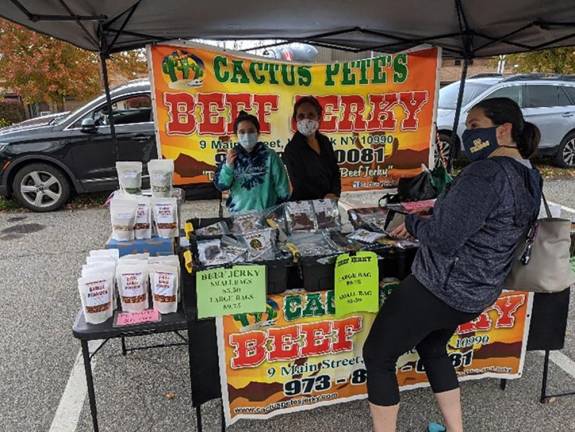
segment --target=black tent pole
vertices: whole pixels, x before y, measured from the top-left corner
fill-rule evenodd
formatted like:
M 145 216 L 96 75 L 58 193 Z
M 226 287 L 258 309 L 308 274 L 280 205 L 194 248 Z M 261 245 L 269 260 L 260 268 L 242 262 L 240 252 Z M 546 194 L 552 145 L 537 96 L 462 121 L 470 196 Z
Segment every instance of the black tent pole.
M 463 64 L 460 82 L 457 101 L 455 112 L 454 121 L 450 142 L 450 152 L 448 163 L 448 168 L 451 173 L 453 166 L 453 161 L 457 155 L 458 151 L 457 146 L 459 141 L 457 132 L 461 113 L 463 99 L 464 89 L 468 71 L 469 60 L 466 55 L 463 60 Z
M 116 134 L 113 116 L 112 101 L 110 91 L 107 62 L 108 54 L 107 56 L 104 52 L 100 52 L 100 58 L 102 77 L 106 98 L 108 113 L 108 118 L 114 151 L 114 159 L 118 160 L 119 155 L 119 151 Z

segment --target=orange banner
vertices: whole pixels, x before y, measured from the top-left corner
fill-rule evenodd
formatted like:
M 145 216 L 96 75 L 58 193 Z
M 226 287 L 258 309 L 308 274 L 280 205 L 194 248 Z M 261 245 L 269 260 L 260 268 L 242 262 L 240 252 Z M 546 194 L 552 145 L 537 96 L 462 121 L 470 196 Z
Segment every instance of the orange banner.
M 218 343 L 223 400 L 226 423 L 230 425 L 240 419 L 267 419 L 276 415 L 365 398 L 367 375 L 362 356 L 362 349 L 376 314 L 355 313 L 336 319 L 333 291 L 310 293 L 299 289 L 279 295 L 268 295 L 266 313 L 227 316 L 217 319 Z M 511 379 L 521 377 L 527 342 L 532 296 L 523 292 L 504 292 L 494 305 L 473 322 L 460 326 L 448 344 L 448 351 L 461 380 L 491 377 Z M 425 373 L 416 352 L 412 351 L 400 357 L 397 366 L 398 381 L 402 390 L 410 389 L 428 385 Z M 381 291 L 381 300 L 398 285 L 397 281 L 386 282 Z
M 237 144 L 233 132 L 233 123 L 239 111 L 244 110 L 258 117 L 261 125 L 260 140 L 281 154 L 296 130 L 291 118 L 294 103 L 298 98 L 308 95 L 316 96 L 325 110 L 319 130 L 330 138 L 334 146 L 342 174 L 342 187 L 344 191 L 377 189 L 395 186 L 399 177 L 419 174 L 421 164 L 429 164 L 429 151 L 436 109 L 437 79 L 441 52 L 436 47 L 342 63 L 326 64 L 294 64 L 191 45 L 159 44 L 148 48 L 153 87 L 154 109 L 158 143 L 163 157 L 175 160 L 175 183 L 181 185 L 212 182 L 216 164 L 224 159 L 226 150 Z

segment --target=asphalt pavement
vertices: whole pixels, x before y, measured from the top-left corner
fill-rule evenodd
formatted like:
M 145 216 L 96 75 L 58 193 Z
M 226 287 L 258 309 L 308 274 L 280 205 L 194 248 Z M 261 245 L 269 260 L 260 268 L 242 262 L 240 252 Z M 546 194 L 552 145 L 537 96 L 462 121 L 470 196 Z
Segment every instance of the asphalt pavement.
M 0 213 L 0 284 L 3 300 L 0 306 L 0 365 L 0 432 L 55 431 L 92 431 L 88 400 L 75 383 L 71 376 L 80 346 L 71 334 L 71 327 L 80 305 L 76 285 L 78 274 L 89 250 L 102 247 L 110 233 L 109 217 L 107 209 L 89 209 L 42 214 L 26 213 Z M 178 347 L 134 352 L 122 357 L 119 341 L 113 340 L 95 356 L 94 377 L 101 431 L 132 432 L 195 431 L 195 411 L 191 407 L 189 378 L 186 347 Z M 538 403 L 543 360 L 541 353 L 528 353 L 523 378 L 510 382 L 506 391 L 500 391 L 497 380 L 489 379 L 462 383 L 466 432 L 494 431 L 575 431 L 575 397 L 558 399 L 546 405 Z M 277 431 L 371 431 L 366 400 L 309 411 L 280 416 L 268 421 L 240 421 L 228 431 L 272 432 Z M 403 392 L 398 431 L 423 431 L 427 421 L 440 419 L 429 388 Z M 551 363 L 549 388 L 552 392 L 575 391 L 575 358 L 574 313 L 571 307 L 566 348 L 562 351 L 569 361 L 561 367 Z M 548 198 L 569 207 L 575 207 L 575 181 L 554 181 L 546 184 Z M 203 406 L 204 431 L 220 431 L 220 401 L 213 401 Z M 217 201 L 198 201 L 185 204 L 185 217 L 217 215 Z M 129 339 L 129 347 L 178 340 L 172 335 Z M 373 204 L 374 194 L 344 199 Z M 78 413 L 71 408 L 75 404 L 79 406 Z

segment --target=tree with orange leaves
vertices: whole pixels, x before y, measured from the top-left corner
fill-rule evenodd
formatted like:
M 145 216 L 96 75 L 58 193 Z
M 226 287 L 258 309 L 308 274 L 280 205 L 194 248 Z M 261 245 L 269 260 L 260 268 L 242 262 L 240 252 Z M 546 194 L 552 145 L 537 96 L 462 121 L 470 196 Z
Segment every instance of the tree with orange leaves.
M 75 98 L 81 100 L 88 99 L 102 92 L 99 58 L 96 53 L 83 50 L 65 42 L 37 33 L 5 20 L 0 20 L 0 85 L 18 93 L 26 103 L 45 102 L 56 105 L 59 110 L 63 110 L 65 98 Z M 118 75 L 126 79 L 132 79 L 145 74 L 147 69 L 145 56 L 140 50 L 112 55 L 110 65 L 110 75 Z

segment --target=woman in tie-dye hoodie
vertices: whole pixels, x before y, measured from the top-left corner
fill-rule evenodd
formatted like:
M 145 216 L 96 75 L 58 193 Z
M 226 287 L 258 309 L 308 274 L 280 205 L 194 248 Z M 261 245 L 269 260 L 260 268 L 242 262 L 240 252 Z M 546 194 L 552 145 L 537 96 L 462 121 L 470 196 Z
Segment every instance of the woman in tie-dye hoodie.
M 237 136 L 239 144 L 228 151 L 225 161 L 218 166 L 214 180 L 215 187 L 221 191 L 231 191 L 227 203 L 230 212 L 236 213 L 254 210 L 261 210 L 271 207 L 287 200 L 290 194 L 290 188 L 286 170 L 277 153 L 258 141 L 260 127 L 258 119 L 254 116 L 241 111 L 234 123 L 234 132 Z

